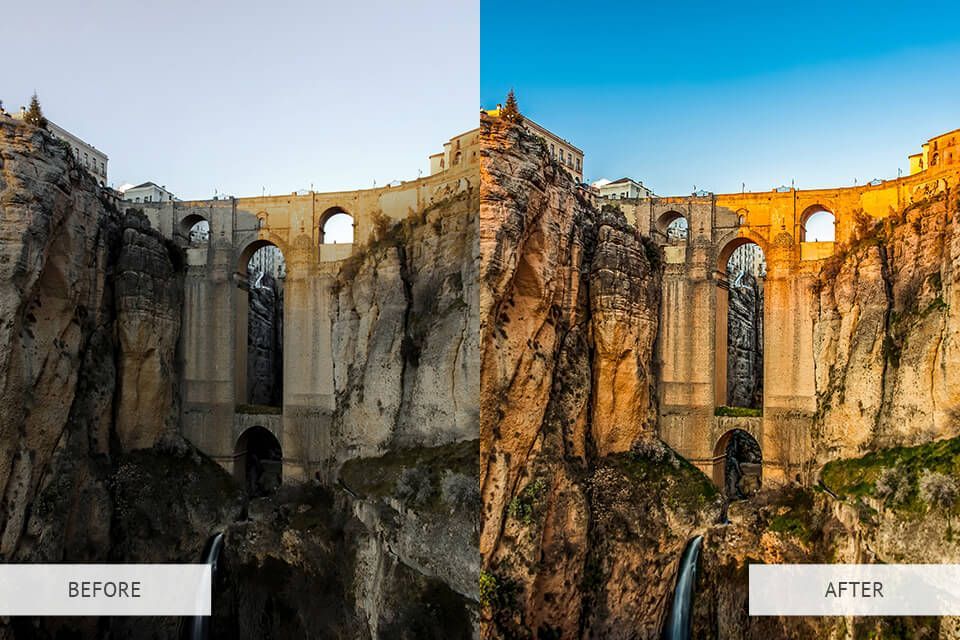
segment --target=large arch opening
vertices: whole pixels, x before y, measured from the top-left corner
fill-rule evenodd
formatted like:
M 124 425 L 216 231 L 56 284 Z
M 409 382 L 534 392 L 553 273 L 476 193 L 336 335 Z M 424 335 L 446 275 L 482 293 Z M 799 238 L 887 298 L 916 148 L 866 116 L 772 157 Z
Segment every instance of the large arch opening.
M 204 217 L 198 214 L 191 214 L 181 220 L 180 227 L 180 233 L 187 241 L 190 246 L 198 246 L 205 245 L 209 242 L 210 230 L 210 224 Z
M 748 498 L 760 489 L 762 476 L 762 453 L 759 443 L 750 433 L 742 429 L 732 429 L 721 436 L 714 449 L 713 466 L 712 473 L 715 484 L 722 489 L 723 493 L 728 500 L 735 500 Z
M 737 238 L 725 247 L 720 256 L 717 297 L 716 338 L 716 403 L 719 413 L 731 413 L 735 415 L 760 415 L 763 404 L 763 349 L 764 337 L 763 314 L 764 282 L 766 267 L 763 251 L 757 244 L 747 238 Z
M 685 216 L 679 212 L 673 211 L 668 211 L 660 216 L 657 222 L 658 230 L 663 233 L 668 243 L 683 243 L 688 239 L 689 233 L 689 225 Z
M 332 207 L 323 214 L 320 223 L 320 244 L 352 244 L 354 241 L 354 220 L 352 216 L 343 209 L 339 207 Z
M 273 493 L 282 484 L 282 449 L 280 443 L 271 431 L 261 426 L 253 426 L 244 431 L 238 439 L 234 450 L 234 477 L 243 484 L 250 496 L 261 496 Z
M 251 413 L 266 412 L 282 406 L 283 394 L 283 338 L 285 262 L 283 254 L 278 247 L 267 241 L 261 240 L 253 243 L 242 252 L 238 266 L 238 285 L 247 293 L 237 297 L 236 394 L 242 411 Z
M 801 217 L 800 224 L 800 242 L 834 242 L 836 236 L 835 229 L 836 219 L 833 213 L 820 205 L 813 205 L 805 210 Z

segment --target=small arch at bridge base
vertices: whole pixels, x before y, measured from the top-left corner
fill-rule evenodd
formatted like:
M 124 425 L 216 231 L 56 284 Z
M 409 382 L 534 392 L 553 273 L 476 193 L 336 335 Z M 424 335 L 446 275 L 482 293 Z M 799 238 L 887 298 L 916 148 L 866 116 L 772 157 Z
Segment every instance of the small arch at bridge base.
M 267 495 L 276 491 L 282 483 L 282 450 L 279 442 L 272 432 L 261 426 L 253 426 L 244 431 L 238 439 L 235 448 L 233 470 L 235 479 L 243 485 L 248 493 L 253 496 Z
M 714 482 L 721 490 L 727 499 L 735 500 L 748 498 L 760 489 L 762 476 L 762 454 L 759 443 L 750 433 L 742 429 L 732 429 L 722 435 L 715 446 L 712 473 Z

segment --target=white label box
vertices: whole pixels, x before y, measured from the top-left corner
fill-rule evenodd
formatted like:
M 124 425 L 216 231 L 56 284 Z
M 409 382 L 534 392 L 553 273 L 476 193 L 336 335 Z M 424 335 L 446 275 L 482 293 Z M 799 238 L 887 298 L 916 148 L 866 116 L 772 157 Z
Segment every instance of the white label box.
M 750 564 L 749 569 L 749 615 L 755 616 L 960 616 L 960 564 L 782 564 L 778 565 Z
M 0 564 L 0 616 L 209 616 L 211 612 L 211 593 L 212 577 L 211 566 L 206 564 Z

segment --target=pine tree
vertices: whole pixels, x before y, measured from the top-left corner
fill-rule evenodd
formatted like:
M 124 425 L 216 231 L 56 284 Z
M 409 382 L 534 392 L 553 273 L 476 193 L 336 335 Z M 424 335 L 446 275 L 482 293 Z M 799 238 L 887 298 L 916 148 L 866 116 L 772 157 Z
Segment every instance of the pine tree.
M 518 105 L 514 91 L 511 89 L 507 95 L 505 104 L 501 111 L 501 117 L 507 120 L 519 123 L 523 121 L 519 111 Z
M 25 122 L 41 128 L 46 128 L 47 124 L 47 120 L 44 116 L 36 92 L 34 92 L 30 102 L 30 104 L 24 118 Z

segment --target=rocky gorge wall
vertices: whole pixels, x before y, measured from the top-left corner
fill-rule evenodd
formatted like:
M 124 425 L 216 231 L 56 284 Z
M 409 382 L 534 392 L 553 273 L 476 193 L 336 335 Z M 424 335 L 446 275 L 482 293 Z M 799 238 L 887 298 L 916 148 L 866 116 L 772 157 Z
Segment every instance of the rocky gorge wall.
M 0 559 L 28 562 L 194 562 L 212 531 L 225 531 L 224 570 L 215 592 L 215 637 L 468 638 L 476 634 L 477 555 L 476 424 L 476 329 L 470 335 L 470 273 L 475 271 L 476 218 L 466 214 L 470 200 L 452 202 L 394 229 L 391 242 L 357 257 L 333 294 L 345 303 L 337 337 L 349 358 L 343 377 L 340 418 L 353 432 L 368 415 L 386 437 L 347 453 L 359 477 L 376 483 L 344 482 L 332 488 L 309 482 L 262 498 L 249 498 L 225 471 L 180 436 L 178 381 L 184 267 L 182 250 L 153 230 L 139 211 L 120 212 L 58 141 L 34 127 L 0 116 L 0 203 L 2 214 L 0 307 L 4 315 L 0 338 L 0 392 L 8 409 L 0 419 L 0 496 Z M 0 638 L 177 638 L 176 619 L 14 618 L 0 622 Z M 396 404 L 377 402 L 378 393 L 391 399 L 395 384 Z M 399 291 L 398 307 L 382 302 Z M 444 361 L 438 376 L 425 368 Z M 450 256 L 438 276 L 429 272 Z M 359 306 L 365 294 L 375 303 Z
M 631 637 L 640 628 L 644 638 L 655 632 L 666 596 L 671 568 L 690 531 L 718 513 L 717 494 L 705 477 L 657 442 L 653 360 L 659 301 L 659 253 L 615 209 L 597 210 L 579 192 L 566 171 L 550 160 L 540 139 L 507 120 L 482 118 L 480 323 L 481 350 L 481 490 L 483 499 L 481 596 L 483 637 Z M 672 522 L 673 528 L 650 526 L 650 522 Z
M 657 439 L 655 343 L 661 282 L 658 252 L 613 208 L 598 210 L 544 151 L 542 142 L 505 118 L 481 119 L 481 270 L 480 274 L 482 565 L 480 589 L 483 638 L 659 638 L 684 544 L 695 534 L 705 535 L 693 614 L 695 638 L 960 637 L 955 619 L 857 619 L 751 618 L 746 615 L 747 566 L 752 562 L 951 562 L 958 552 L 951 524 L 960 507 L 931 495 L 930 473 L 960 478 L 957 360 L 957 195 L 948 186 L 881 220 L 862 216 L 853 240 L 835 247 L 835 256 L 811 266 L 820 270 L 808 295 L 817 301 L 812 319 L 817 408 L 809 427 L 823 488 L 786 483 L 729 505 L 729 521 L 721 524 L 724 501 L 711 481 Z M 763 388 L 746 380 L 759 372 L 763 328 L 758 312 L 764 302 L 761 286 L 746 286 L 730 293 L 728 365 L 733 403 L 753 404 Z
M 762 325 L 763 311 L 763 295 L 762 286 L 750 274 L 743 274 L 730 285 L 728 300 L 728 311 L 727 406 L 758 408 L 762 406 L 763 352 L 763 329 Z
M 960 269 L 960 230 L 957 219 L 959 202 L 955 191 L 946 190 L 903 209 L 882 221 L 861 219 L 855 240 L 826 262 L 819 279 L 819 311 L 815 326 L 815 351 L 818 410 L 814 434 L 821 460 L 858 455 L 872 448 L 917 444 L 936 438 L 956 436 L 960 431 L 957 412 L 960 407 Z

